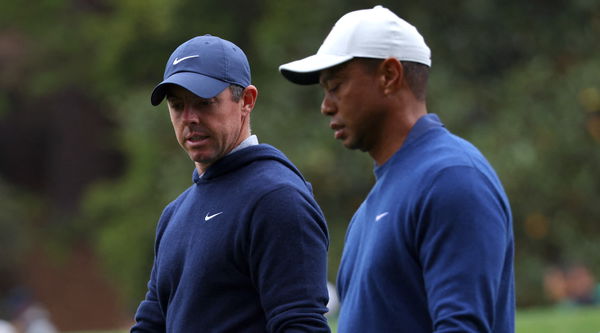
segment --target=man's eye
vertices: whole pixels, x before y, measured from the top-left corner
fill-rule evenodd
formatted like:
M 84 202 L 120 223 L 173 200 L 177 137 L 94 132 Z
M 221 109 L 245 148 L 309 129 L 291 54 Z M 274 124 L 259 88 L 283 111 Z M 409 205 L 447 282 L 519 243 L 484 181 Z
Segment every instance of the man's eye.
M 196 100 L 195 105 L 198 107 L 204 107 L 209 106 L 215 103 L 215 100 L 213 99 L 202 99 L 197 101 Z
M 172 99 L 168 99 L 167 101 L 170 108 L 176 109 L 180 109 L 183 108 L 183 102 Z
M 327 91 L 331 93 L 337 91 L 340 85 L 339 83 L 333 83 L 335 84 L 331 84 L 328 88 Z

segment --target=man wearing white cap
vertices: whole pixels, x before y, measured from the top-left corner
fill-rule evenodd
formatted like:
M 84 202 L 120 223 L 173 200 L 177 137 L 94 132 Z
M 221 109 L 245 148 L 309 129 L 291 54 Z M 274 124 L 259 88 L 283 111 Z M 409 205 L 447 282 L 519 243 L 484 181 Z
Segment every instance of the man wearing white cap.
M 176 139 L 195 165 L 191 186 L 165 208 L 158 222 L 154 252 L 154 262 L 145 299 L 139 305 L 131 332 L 330 332 L 325 315 L 328 296 L 326 274 L 328 234 L 324 217 L 312 194 L 311 186 L 284 154 L 270 145 L 258 143 L 258 138 L 250 133 L 250 115 L 257 97 L 257 88 L 251 84 L 250 67 L 244 52 L 233 43 L 214 36 L 206 35 L 190 39 L 176 48 L 167 62 L 163 81 L 153 90 L 151 103 L 158 106 L 165 97 Z
M 324 90 L 321 112 L 331 118 L 330 125 L 335 137 L 348 148 L 368 152 L 375 162 L 376 183 L 349 224 L 337 282 L 340 299 L 339 332 L 514 332 L 514 292 L 513 259 L 514 246 L 511 211 L 507 197 L 496 174 L 484 157 L 474 146 L 446 130 L 437 115 L 427 113 L 426 90 L 429 69 L 431 65 L 430 50 L 416 28 L 380 5 L 371 9 L 351 12 L 339 19 L 315 55 L 280 66 L 283 76 L 294 83 L 306 85 L 320 83 Z

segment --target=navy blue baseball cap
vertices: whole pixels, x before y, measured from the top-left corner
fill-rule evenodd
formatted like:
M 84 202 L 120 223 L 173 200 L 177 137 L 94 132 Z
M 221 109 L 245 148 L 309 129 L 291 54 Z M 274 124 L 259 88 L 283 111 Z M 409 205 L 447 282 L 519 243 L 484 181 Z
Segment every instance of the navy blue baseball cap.
M 171 84 L 178 85 L 203 98 L 212 98 L 232 84 L 238 85 L 244 88 L 250 85 L 251 80 L 250 67 L 245 54 L 239 47 L 228 41 L 215 36 L 205 35 L 192 38 L 176 48 L 167 62 L 164 74 L 164 80 L 154 88 L 151 97 L 151 103 L 155 106 L 161 103 L 166 94 L 166 85 Z

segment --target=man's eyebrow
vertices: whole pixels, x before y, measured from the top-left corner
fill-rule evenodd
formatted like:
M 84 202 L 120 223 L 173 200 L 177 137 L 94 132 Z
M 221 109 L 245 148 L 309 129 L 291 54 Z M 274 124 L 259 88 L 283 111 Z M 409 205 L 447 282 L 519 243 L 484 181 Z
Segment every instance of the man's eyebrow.
M 323 71 L 321 72 L 319 82 L 321 86 L 326 86 L 328 82 L 329 81 L 330 81 L 338 76 L 338 72 L 340 71 L 333 71 L 329 70 L 331 71 Z
M 325 86 L 328 82 L 329 81 L 343 77 L 344 70 L 346 69 L 348 64 L 347 63 L 343 63 L 343 64 L 335 66 L 332 68 L 321 71 L 319 82 L 321 86 Z

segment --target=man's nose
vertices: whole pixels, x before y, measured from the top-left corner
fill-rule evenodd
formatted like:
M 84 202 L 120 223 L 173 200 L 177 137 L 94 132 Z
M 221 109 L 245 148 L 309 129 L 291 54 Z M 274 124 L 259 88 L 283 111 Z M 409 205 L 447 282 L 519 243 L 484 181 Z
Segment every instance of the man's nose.
M 191 105 L 186 104 L 182 113 L 182 118 L 184 122 L 189 123 L 198 123 L 199 121 L 199 114 L 195 108 Z
M 329 116 L 335 113 L 335 105 L 328 94 L 326 93 L 323 98 L 321 105 L 321 113 L 324 115 Z

